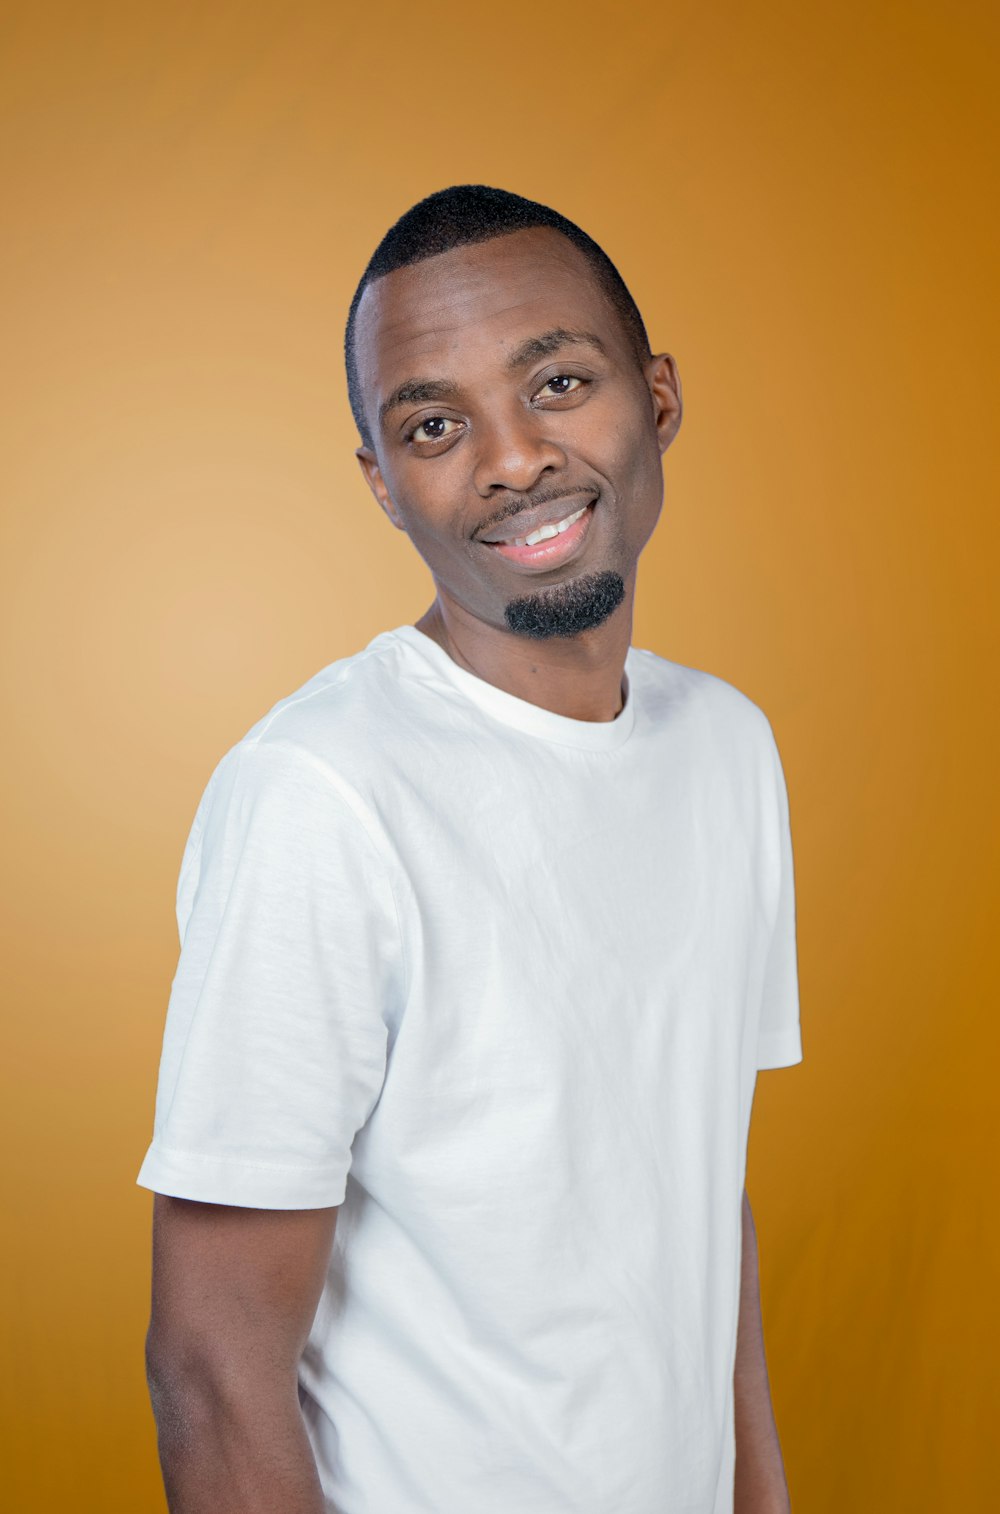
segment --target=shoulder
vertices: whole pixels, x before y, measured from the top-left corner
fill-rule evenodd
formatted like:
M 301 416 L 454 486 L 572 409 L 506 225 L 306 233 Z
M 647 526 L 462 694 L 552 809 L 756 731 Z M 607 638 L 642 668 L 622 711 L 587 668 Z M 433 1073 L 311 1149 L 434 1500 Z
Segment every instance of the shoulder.
M 681 762 L 699 793 L 709 795 L 714 812 L 728 824 L 749 824 L 770 854 L 776 856 L 782 831 L 787 828 L 788 802 L 781 757 L 770 720 L 760 704 L 732 682 L 716 674 L 672 661 L 641 650 L 634 662 L 642 687 L 640 703 L 652 740 L 658 742 L 663 760 Z
M 338 798 L 365 822 L 370 817 L 363 796 L 369 789 L 374 755 L 385 748 L 395 724 L 394 712 L 398 704 L 399 672 L 393 665 L 392 640 L 379 635 L 362 650 L 332 662 L 270 707 L 218 760 L 206 786 L 195 819 L 194 832 L 201 830 L 210 814 L 224 812 L 239 819 L 266 806 L 276 811 L 283 805 L 304 816 L 312 803 L 319 805 Z
M 304 756 L 340 767 L 354 760 L 366 761 L 377 743 L 380 726 L 390 723 L 399 685 L 399 673 L 394 661 L 392 641 L 382 634 L 359 651 L 328 664 L 298 688 L 275 703 L 245 734 L 237 746 L 244 750 L 296 749 Z
M 767 715 L 757 702 L 733 683 L 714 673 L 670 660 L 646 649 L 631 648 L 630 662 L 640 687 L 640 699 L 648 718 L 656 725 L 686 721 L 704 736 L 742 752 L 753 751 L 761 755 L 776 753 L 774 733 Z

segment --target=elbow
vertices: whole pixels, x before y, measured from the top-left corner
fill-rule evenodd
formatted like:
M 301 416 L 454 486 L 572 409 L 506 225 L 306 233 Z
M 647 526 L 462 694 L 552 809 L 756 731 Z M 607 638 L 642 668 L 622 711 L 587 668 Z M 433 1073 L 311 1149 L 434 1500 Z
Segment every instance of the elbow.
M 161 1444 L 185 1446 L 205 1437 L 214 1437 L 246 1422 L 262 1410 L 272 1415 L 282 1404 L 297 1404 L 297 1371 L 280 1362 L 259 1341 L 237 1340 L 193 1326 L 166 1329 L 154 1315 L 145 1340 L 145 1368 L 149 1395 Z
M 176 1392 L 185 1383 L 197 1383 L 204 1375 L 208 1367 L 188 1333 L 166 1328 L 154 1311 L 145 1339 L 145 1366 L 147 1382 L 151 1392 L 159 1395 Z
M 179 1342 L 165 1337 L 163 1332 L 151 1324 L 145 1339 L 145 1369 L 148 1392 L 162 1452 L 167 1446 L 182 1446 L 196 1438 L 198 1426 L 203 1420 L 210 1397 L 209 1375 L 203 1363 L 199 1363 Z
M 250 1389 L 233 1356 L 220 1350 L 211 1336 L 192 1331 L 166 1331 L 153 1319 L 145 1339 L 145 1371 L 150 1402 L 156 1424 L 161 1454 L 180 1452 L 218 1434 L 221 1424 L 239 1416 Z

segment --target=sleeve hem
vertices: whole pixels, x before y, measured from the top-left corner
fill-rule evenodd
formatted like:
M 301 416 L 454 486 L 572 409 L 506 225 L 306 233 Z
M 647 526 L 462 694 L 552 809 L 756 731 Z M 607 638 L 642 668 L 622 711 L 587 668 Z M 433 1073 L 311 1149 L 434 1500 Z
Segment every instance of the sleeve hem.
M 234 1206 L 285 1210 L 336 1207 L 342 1203 L 346 1192 L 346 1171 L 329 1168 L 307 1168 L 247 1162 L 167 1150 L 154 1142 L 148 1150 L 136 1180 L 137 1185 L 169 1196 Z
M 800 1027 L 795 1025 L 780 1031 L 764 1032 L 759 1035 L 756 1064 L 758 1071 L 799 1064 L 803 1059 Z

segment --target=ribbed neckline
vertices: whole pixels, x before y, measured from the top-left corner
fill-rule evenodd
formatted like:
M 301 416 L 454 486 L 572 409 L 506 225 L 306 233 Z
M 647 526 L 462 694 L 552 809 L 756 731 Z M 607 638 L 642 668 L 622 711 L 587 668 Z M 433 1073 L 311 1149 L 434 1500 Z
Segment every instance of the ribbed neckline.
M 610 750 L 621 746 L 630 736 L 635 724 L 634 669 L 633 647 L 627 652 L 623 677 L 623 708 L 612 721 L 584 721 L 561 715 L 513 695 L 461 667 L 442 647 L 414 625 L 406 624 L 380 634 L 376 640 L 396 642 L 419 656 L 424 664 L 453 689 L 498 721 L 539 738 L 572 747 L 591 750 Z

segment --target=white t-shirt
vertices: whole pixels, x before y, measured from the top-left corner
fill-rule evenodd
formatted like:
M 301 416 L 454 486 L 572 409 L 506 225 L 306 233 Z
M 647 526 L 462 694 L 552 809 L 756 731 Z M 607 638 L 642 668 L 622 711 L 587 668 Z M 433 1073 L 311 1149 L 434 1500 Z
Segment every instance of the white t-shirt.
M 181 951 L 167 1014 L 153 1138 L 137 1181 L 165 1195 L 280 1210 L 340 1205 L 331 1266 L 300 1369 L 300 1400 L 327 1499 L 344 1514 L 732 1514 L 734 1467 L 733 1377 L 739 1297 L 742 1188 L 756 1071 L 801 1061 L 790 827 L 783 772 L 768 719 L 730 683 L 633 647 L 626 658 L 623 711 L 611 722 L 576 721 L 517 698 L 461 668 L 423 632 L 404 624 L 326 668 L 269 712 L 223 757 L 206 788 L 185 850 L 177 893 Z

